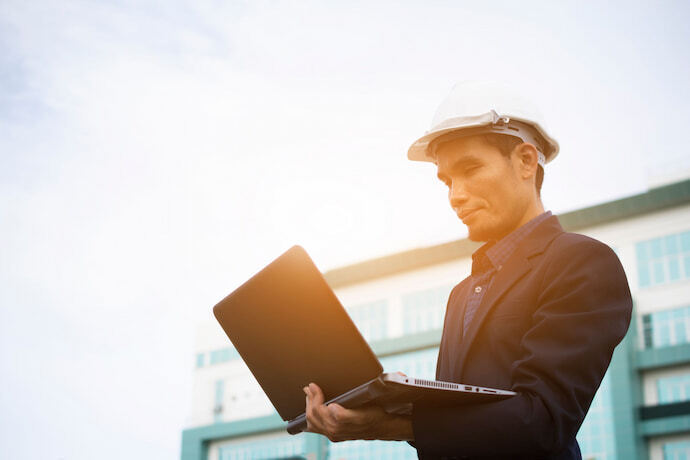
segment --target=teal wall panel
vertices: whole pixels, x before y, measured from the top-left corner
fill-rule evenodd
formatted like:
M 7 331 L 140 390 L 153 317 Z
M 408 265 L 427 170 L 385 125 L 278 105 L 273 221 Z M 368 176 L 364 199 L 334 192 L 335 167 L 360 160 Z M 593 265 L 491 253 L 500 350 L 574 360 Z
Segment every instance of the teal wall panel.
M 635 365 L 638 370 L 644 370 L 682 364 L 690 363 L 690 344 L 683 344 L 679 345 L 671 346 L 660 348 L 654 348 L 637 351 L 635 359 Z
M 614 352 L 609 369 L 609 376 L 613 390 L 611 394 L 612 400 L 614 427 L 614 434 L 616 446 L 616 458 L 620 460 L 648 460 L 647 448 L 643 438 L 637 435 L 637 406 L 642 402 L 642 390 L 639 375 L 633 365 L 636 337 L 636 324 L 634 317 L 628 333 Z
M 642 421 L 641 424 L 640 434 L 645 437 L 667 435 L 675 434 L 690 431 L 690 415 L 684 415 L 682 416 L 668 417 L 657 419 Z

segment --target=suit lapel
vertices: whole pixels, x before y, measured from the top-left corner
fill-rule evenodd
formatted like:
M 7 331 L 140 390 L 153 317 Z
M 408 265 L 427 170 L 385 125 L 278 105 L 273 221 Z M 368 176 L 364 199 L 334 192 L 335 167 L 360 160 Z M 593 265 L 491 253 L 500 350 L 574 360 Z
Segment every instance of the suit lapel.
M 530 258 L 542 252 L 555 237 L 563 231 L 556 217 L 552 216 L 537 226 L 524 240 L 501 268 L 497 270 L 489 287 L 469 325 L 468 329 L 463 337 L 459 355 L 455 364 L 455 369 L 462 371 L 470 349 L 475 339 L 477 334 L 489 313 L 509 291 L 513 285 L 532 269 Z

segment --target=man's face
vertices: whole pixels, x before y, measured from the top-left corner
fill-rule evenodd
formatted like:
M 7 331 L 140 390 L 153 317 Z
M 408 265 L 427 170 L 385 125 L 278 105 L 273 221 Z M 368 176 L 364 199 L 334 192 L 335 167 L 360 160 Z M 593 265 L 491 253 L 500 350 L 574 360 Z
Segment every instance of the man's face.
M 438 146 L 436 154 L 438 177 L 449 187 L 449 201 L 458 216 L 468 228 L 470 239 L 474 241 L 498 240 L 519 226 L 527 210 L 529 199 L 525 189 L 525 181 L 520 178 L 518 157 L 513 154 L 508 158 L 502 155 L 499 149 L 489 144 L 480 135 L 449 141 Z

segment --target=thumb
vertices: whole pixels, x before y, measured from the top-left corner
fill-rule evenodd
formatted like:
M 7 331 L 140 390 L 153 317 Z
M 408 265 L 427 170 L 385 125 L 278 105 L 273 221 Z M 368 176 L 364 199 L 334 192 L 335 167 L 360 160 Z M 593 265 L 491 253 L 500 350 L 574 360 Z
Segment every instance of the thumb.
M 319 386 L 314 383 L 310 383 L 309 388 L 312 398 L 313 404 L 318 405 L 323 405 L 325 402 L 325 397 L 323 392 Z

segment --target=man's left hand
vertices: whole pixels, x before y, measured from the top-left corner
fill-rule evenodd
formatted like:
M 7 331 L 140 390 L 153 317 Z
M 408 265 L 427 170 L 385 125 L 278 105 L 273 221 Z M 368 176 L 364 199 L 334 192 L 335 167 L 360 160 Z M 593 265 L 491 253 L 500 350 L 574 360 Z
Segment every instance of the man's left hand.
M 323 392 L 317 384 L 311 383 L 304 390 L 306 397 L 306 405 L 307 431 L 325 435 L 330 440 L 334 442 L 359 439 L 371 440 L 375 439 L 384 440 L 402 440 L 412 441 L 414 437 L 410 417 L 388 414 L 380 406 L 372 406 L 354 409 L 347 409 L 336 403 L 325 405 L 325 400 Z

